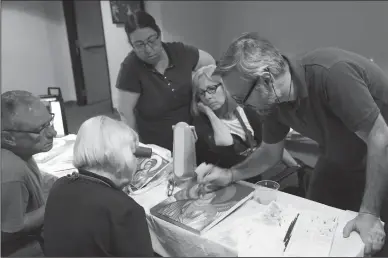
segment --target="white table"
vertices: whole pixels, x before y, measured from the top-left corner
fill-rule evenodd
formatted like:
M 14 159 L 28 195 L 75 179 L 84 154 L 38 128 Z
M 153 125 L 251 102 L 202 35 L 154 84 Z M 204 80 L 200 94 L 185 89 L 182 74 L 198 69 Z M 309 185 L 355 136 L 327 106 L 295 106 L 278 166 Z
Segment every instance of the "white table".
M 159 254 L 166 257 L 171 256 L 189 256 L 193 257 L 198 256 L 237 256 L 237 251 L 236 244 L 230 236 L 233 232 L 233 230 L 229 232 L 231 234 L 225 234 L 225 228 L 236 220 L 263 210 L 265 206 L 259 204 L 252 200 L 245 203 L 237 210 L 214 227 L 202 235 L 197 235 L 165 221 L 151 215 L 150 208 L 167 198 L 166 193 L 167 182 L 164 182 L 159 185 L 141 194 L 132 196 L 146 211 L 148 223 L 154 250 Z M 277 201 L 282 204 L 290 204 L 295 208 L 301 210 L 312 210 L 339 217 L 339 224 L 337 228 L 330 255 L 334 257 L 356 257 L 363 256 L 364 245 L 361 239 L 357 233 L 352 232 L 349 238 L 343 238 L 342 231 L 347 222 L 358 214 L 354 212 L 341 210 L 282 192 L 278 192 Z M 51 173 L 46 167 L 38 163 L 39 167 L 44 168 L 44 172 L 50 175 L 54 178 L 58 178 L 67 174 L 74 172 L 74 169 Z
M 229 234 L 225 234 L 224 228 L 232 224 L 235 220 L 250 216 L 264 210 L 265 206 L 251 200 L 246 203 L 233 213 L 214 227 L 202 235 L 197 235 L 151 215 L 149 211 L 152 207 L 166 198 L 166 183 L 163 183 L 158 186 L 138 196 L 132 196 L 136 201 L 143 206 L 146 211 L 154 249 L 158 253 L 163 256 L 228 256 L 237 256 L 236 244 Z M 277 201 L 282 204 L 290 204 L 297 209 L 302 210 L 312 210 L 339 217 L 339 224 L 337 228 L 330 256 L 335 257 L 358 257 L 363 256 L 364 245 L 361 239 L 357 233 L 353 232 L 349 238 L 343 238 L 342 231 L 347 222 L 358 214 L 354 212 L 341 210 L 282 192 L 278 192 Z

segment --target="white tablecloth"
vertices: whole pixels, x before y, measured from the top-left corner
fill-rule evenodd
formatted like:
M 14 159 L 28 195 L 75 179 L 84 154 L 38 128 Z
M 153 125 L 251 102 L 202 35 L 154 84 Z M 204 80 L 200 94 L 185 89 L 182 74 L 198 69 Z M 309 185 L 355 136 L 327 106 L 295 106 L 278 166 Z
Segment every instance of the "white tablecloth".
M 166 193 L 167 181 L 141 194 L 132 196 L 140 205 L 144 207 L 146 213 L 154 250 L 159 254 L 163 256 L 189 256 L 193 257 L 198 256 L 237 256 L 237 244 L 232 237 L 234 229 L 227 226 L 232 225 L 235 220 L 263 211 L 265 207 L 252 200 L 248 201 L 233 213 L 214 227 L 202 235 L 197 235 L 151 215 L 150 208 L 167 198 Z M 339 224 L 337 228 L 330 255 L 334 257 L 356 257 L 363 256 L 364 245 L 357 233 L 353 232 L 348 239 L 343 238 L 342 233 L 344 227 L 348 221 L 355 217 L 357 213 L 350 211 L 346 211 L 327 206 L 302 198 L 278 191 L 277 202 L 284 204 L 290 204 L 295 208 L 301 210 L 312 210 L 339 217 Z M 47 167 L 37 162 L 39 167 L 43 169 L 43 173 L 46 173 L 54 178 L 58 178 L 74 171 L 73 169 L 56 172 L 49 171 Z
M 264 210 L 265 206 L 257 203 L 256 201 L 250 200 L 229 216 L 214 227 L 202 235 L 197 235 L 151 215 L 149 211 L 152 207 L 166 198 L 166 182 L 139 196 L 133 196 L 134 199 L 145 208 L 155 251 L 164 256 L 237 256 L 237 244 L 230 235 L 233 234 L 233 229 L 229 230 L 228 225 L 232 225 L 235 220 L 250 216 Z M 364 245 L 357 233 L 353 232 L 349 238 L 343 238 L 342 231 L 347 222 L 358 214 L 351 211 L 345 211 L 328 206 L 282 192 L 278 192 L 277 201 L 282 204 L 290 204 L 297 209 L 302 210 L 309 210 L 321 212 L 327 215 L 339 216 L 339 224 L 337 228 L 331 251 L 330 256 L 337 257 L 341 256 L 350 257 L 356 257 L 363 256 L 363 251 Z

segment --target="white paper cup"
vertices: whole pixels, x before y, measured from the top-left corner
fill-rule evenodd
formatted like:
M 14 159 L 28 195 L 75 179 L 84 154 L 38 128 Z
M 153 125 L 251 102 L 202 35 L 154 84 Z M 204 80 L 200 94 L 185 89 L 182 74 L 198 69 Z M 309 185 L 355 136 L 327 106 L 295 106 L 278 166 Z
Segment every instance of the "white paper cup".
M 255 186 L 256 189 L 254 193 L 254 200 L 264 205 L 267 205 L 273 201 L 277 201 L 277 193 L 280 186 L 277 182 L 270 180 L 263 180 L 256 183 Z

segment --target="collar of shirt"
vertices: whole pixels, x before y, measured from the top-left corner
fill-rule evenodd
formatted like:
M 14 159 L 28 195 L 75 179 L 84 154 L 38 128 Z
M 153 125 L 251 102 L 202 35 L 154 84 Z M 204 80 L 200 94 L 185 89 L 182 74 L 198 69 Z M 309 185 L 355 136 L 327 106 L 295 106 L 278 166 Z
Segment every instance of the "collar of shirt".
M 120 190 L 119 188 L 114 182 L 107 178 L 96 174 L 83 169 L 79 169 L 79 173 L 81 176 L 85 176 L 82 178 L 85 178 L 89 180 L 94 181 L 107 185 L 112 188 L 119 190 Z
M 296 96 L 297 94 L 296 100 L 291 102 L 281 103 L 279 107 L 283 107 L 289 110 L 301 112 L 304 109 L 300 107 L 303 107 L 308 97 L 308 88 L 306 83 L 305 76 L 306 76 L 304 67 L 301 60 L 296 57 L 292 58 L 283 55 L 284 60 L 285 59 L 289 66 L 291 75 L 292 82 L 296 91 Z

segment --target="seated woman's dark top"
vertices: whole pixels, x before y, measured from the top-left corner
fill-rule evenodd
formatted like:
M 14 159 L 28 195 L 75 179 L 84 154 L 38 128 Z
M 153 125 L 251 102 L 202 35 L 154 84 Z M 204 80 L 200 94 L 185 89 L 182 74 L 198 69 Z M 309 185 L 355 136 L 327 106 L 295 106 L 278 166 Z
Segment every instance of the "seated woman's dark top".
M 214 140 L 214 132 L 210 122 L 207 116 L 202 113 L 198 116 L 195 116 L 193 123 L 195 127 L 198 138 L 196 145 L 197 161 L 198 164 L 204 162 L 217 165 L 218 167 L 229 168 L 241 162 L 247 158 L 246 154 L 241 156 L 237 150 L 241 148 L 241 142 L 238 136 L 232 134 L 234 140 L 234 144 L 229 146 L 217 146 Z M 249 107 L 245 107 L 243 110 L 254 132 L 254 139 L 258 146 L 261 144 L 262 140 L 261 130 L 262 126 L 260 118 L 256 112 Z M 258 176 L 251 179 L 256 182 L 262 177 Z
M 144 209 L 108 179 L 81 169 L 80 174 L 64 177 L 58 180 L 51 189 L 47 202 L 44 223 L 45 255 L 53 257 L 67 257 L 114 256 L 125 257 L 154 256 L 149 232 L 146 220 Z
M 116 87 L 119 89 L 141 94 L 134 110 L 135 114 L 137 127 L 141 142 L 147 144 L 154 144 L 172 150 L 173 142 L 173 135 L 172 126 L 180 122 L 192 123 L 192 117 L 190 113 L 190 108 L 192 89 L 191 74 L 198 62 L 199 58 L 199 49 L 179 42 L 174 42 L 170 43 L 162 43 L 170 62 L 168 67 L 163 74 L 159 73 L 152 65 L 147 64 L 139 59 L 133 51 L 125 59 L 121 65 Z

